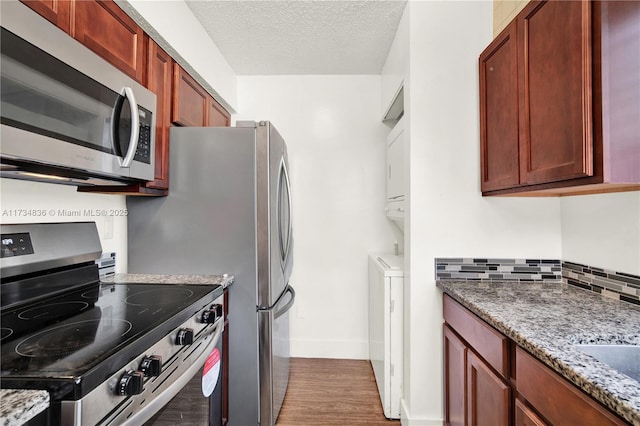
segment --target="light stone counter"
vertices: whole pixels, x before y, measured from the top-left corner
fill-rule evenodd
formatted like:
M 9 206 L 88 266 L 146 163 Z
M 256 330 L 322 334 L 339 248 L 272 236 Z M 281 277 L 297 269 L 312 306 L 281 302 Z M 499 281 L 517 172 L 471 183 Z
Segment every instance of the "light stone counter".
M 0 425 L 5 426 L 17 426 L 22 425 L 50 407 L 49 406 L 49 392 L 40 390 L 24 390 L 2 389 L 0 392 Z
M 209 285 L 222 285 L 224 289 L 234 283 L 234 277 L 228 274 L 218 275 L 177 275 L 155 274 L 116 274 L 100 279 L 105 283 L 124 283 L 169 284 L 186 284 Z
M 437 286 L 478 316 L 581 389 L 634 425 L 640 426 L 640 382 L 615 370 L 577 349 L 574 345 L 584 343 L 622 343 L 640 345 L 640 308 L 632 304 L 607 298 L 595 293 L 557 282 L 531 283 L 533 282 L 438 280 Z

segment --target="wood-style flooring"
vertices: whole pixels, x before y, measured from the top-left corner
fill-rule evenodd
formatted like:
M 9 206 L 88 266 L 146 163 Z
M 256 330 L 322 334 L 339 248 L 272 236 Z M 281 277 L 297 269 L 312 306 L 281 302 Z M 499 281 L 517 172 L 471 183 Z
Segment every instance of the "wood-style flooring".
M 398 426 L 401 422 L 385 419 L 383 412 L 372 368 L 369 361 L 360 360 L 312 359 L 304 358 L 291 358 L 289 385 L 276 426 L 344 425 Z

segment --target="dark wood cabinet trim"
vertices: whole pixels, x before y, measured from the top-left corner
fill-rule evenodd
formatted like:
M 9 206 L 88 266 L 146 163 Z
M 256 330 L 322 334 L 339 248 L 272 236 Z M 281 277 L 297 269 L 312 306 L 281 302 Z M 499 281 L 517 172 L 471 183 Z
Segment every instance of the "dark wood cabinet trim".
M 592 110 L 591 95 L 592 91 L 591 16 L 591 3 L 587 1 L 573 2 L 543 1 L 531 1 L 517 17 L 519 51 L 518 56 L 520 119 L 520 183 L 525 184 L 546 183 L 593 175 L 592 144 Z M 569 51 L 573 46 L 571 36 L 576 37 L 580 48 L 569 52 L 559 51 L 556 55 L 548 54 L 541 60 L 531 59 L 530 55 L 554 52 L 558 46 L 565 46 Z M 571 149 L 565 162 L 559 162 L 553 150 L 554 145 L 562 143 L 569 144 Z M 548 8 L 554 8 L 553 16 L 562 13 L 564 26 L 556 25 L 548 16 L 538 17 L 540 13 L 549 13 Z M 569 102 L 565 116 L 554 109 L 549 110 L 548 105 L 561 105 Z M 567 80 L 567 84 L 560 87 L 544 83 L 541 90 L 533 84 L 558 81 Z M 572 103 L 575 99 L 579 99 L 580 107 L 575 109 Z M 536 19 L 535 32 L 532 28 L 532 19 Z M 532 123 L 532 116 L 535 112 L 536 123 Z M 563 38 L 564 33 L 570 33 L 571 37 Z M 533 164 L 534 156 L 539 159 L 537 164 Z M 535 69 L 535 81 L 532 76 L 532 69 Z M 579 19 L 578 23 L 569 18 Z M 577 113 L 581 114 L 579 118 L 574 117 Z M 553 86 L 556 92 L 551 92 Z
M 147 183 L 146 187 L 166 190 L 169 186 L 169 130 L 171 123 L 171 100 L 172 92 L 171 88 L 172 80 L 172 58 L 152 40 L 150 38 L 148 52 L 148 77 L 146 87 L 156 94 L 157 98 L 156 113 L 155 156 L 155 164 L 154 181 Z
M 521 183 L 508 188 L 482 187 L 482 195 L 543 196 L 557 196 L 632 191 L 640 190 L 640 126 L 635 118 L 640 114 L 640 63 L 634 55 L 628 53 L 640 50 L 640 2 L 603 2 L 599 1 L 559 2 L 550 2 L 531 1 L 514 20 L 518 26 L 518 37 L 524 38 L 528 30 L 525 26 L 530 24 L 526 18 L 533 11 L 552 3 L 562 3 L 568 7 L 580 8 L 580 28 L 573 33 L 581 36 L 580 73 L 575 79 L 585 82 L 591 77 L 591 83 L 582 85 L 582 92 L 576 97 L 580 99 L 583 134 L 579 149 L 585 153 L 581 156 L 574 155 L 577 173 L 572 177 L 570 172 L 555 180 L 521 178 Z M 519 138 L 520 149 L 526 153 L 528 149 L 527 120 L 529 112 L 521 105 L 520 110 L 519 126 L 523 129 Z M 522 174 L 527 174 L 528 160 L 520 155 L 520 169 Z M 520 68 L 524 67 L 525 52 L 518 40 Z M 519 97 L 523 97 L 524 83 L 520 82 Z M 484 154 L 481 144 L 481 162 Z
M 185 70 L 174 62 L 173 69 L 172 122 L 177 125 L 184 126 L 192 126 L 199 127 L 207 125 L 207 121 L 210 96 Z
M 79 1 L 75 1 L 69 34 L 103 58 L 137 81 L 143 83 L 145 60 L 144 31 L 112 0 Z M 107 35 L 118 29 L 120 34 L 127 33 L 127 39 L 113 40 Z M 114 20 L 101 22 L 100 17 L 96 12 L 101 9 Z
M 626 425 L 627 423 L 620 419 L 572 384 L 544 365 L 520 347 L 516 347 L 516 362 L 517 378 L 516 383 L 518 393 L 541 412 L 553 424 L 578 424 L 585 426 Z
M 23 3 L 49 21 L 65 32 L 69 33 L 71 21 L 71 16 L 73 3 L 69 0 L 53 0 L 49 1 L 37 0 L 19 0 Z
M 548 426 L 535 412 L 528 407 L 523 402 L 518 399 L 515 399 L 514 407 L 515 411 L 514 418 L 515 416 L 515 426 Z
M 460 338 L 445 323 L 443 326 L 443 342 L 444 358 L 443 362 L 444 404 L 444 408 L 445 424 L 449 426 L 464 426 L 468 423 L 467 408 L 467 394 L 466 390 L 467 386 L 467 357 L 468 349 Z
M 485 359 L 490 366 L 495 369 L 498 374 L 505 379 L 509 377 L 509 370 L 508 339 L 445 294 L 443 296 L 443 313 L 445 322 L 463 338 L 473 349 L 476 352 Z
M 510 425 L 511 390 L 509 386 L 486 365 L 480 358 L 470 351 L 468 354 L 467 365 L 467 413 L 469 425 L 481 425 L 506 426 Z
M 517 55 L 517 21 L 513 21 L 482 53 L 479 58 L 480 98 L 480 134 L 481 148 L 480 152 L 481 168 L 481 191 L 486 191 L 509 188 L 518 185 L 520 181 L 518 138 L 518 92 Z M 510 82 L 499 81 L 498 87 L 488 86 L 492 76 L 500 72 L 510 74 Z M 505 61 L 500 63 L 500 69 L 494 69 L 492 62 L 498 59 Z M 503 172 L 497 176 L 496 166 Z
M 213 97 L 210 97 L 209 102 L 207 121 L 207 126 L 219 126 L 226 127 L 230 126 L 231 118 L 230 113 L 225 110 Z

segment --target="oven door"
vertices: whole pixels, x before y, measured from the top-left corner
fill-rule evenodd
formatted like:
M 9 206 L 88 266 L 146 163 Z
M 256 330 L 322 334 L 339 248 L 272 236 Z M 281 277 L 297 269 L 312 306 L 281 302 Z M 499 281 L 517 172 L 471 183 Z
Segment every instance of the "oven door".
M 209 358 L 212 362 L 205 362 L 205 367 L 197 372 L 178 394 L 143 426 L 170 426 L 182 424 L 197 425 L 222 426 L 222 400 L 223 396 L 222 373 L 222 362 L 220 358 L 222 353 L 223 339 L 219 338 L 214 350 Z M 203 388 L 212 385 L 210 378 L 206 377 L 211 374 L 214 378 L 213 390 L 210 396 L 204 397 Z M 216 364 L 216 355 L 218 360 Z
M 153 180 L 153 111 L 155 107 L 155 95 L 113 67 L 71 38 L 50 26 L 36 25 L 35 18 L 40 18 L 19 2 L 6 2 L 16 4 L 2 5 L 1 64 L 1 83 L 2 157 L 4 163 L 19 162 L 79 170 L 101 176 L 128 179 Z M 49 33 L 46 39 L 31 36 L 34 31 Z M 74 53 L 72 57 L 61 59 L 62 51 Z M 16 26 L 13 21 L 22 22 L 24 26 Z

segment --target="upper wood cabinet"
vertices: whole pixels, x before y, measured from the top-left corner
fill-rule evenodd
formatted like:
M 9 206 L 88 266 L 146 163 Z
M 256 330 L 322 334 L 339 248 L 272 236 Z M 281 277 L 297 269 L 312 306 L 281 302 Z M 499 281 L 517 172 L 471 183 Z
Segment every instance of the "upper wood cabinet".
M 184 126 L 206 126 L 210 106 L 208 93 L 178 64 L 174 62 L 173 69 L 173 87 L 172 122 L 177 125 Z
M 619 191 L 640 189 L 640 125 L 635 125 L 640 114 L 640 61 L 630 59 L 640 48 L 640 2 L 625 2 L 557 1 L 552 0 L 530 2 L 479 57 L 481 138 L 481 188 L 484 195 L 528 192 L 532 195 L 565 195 L 582 193 Z
M 173 100 L 171 117 L 171 121 L 175 124 L 181 126 L 230 126 L 230 114 L 198 83 L 178 64 L 174 62 L 173 69 Z
M 169 183 L 169 129 L 172 124 L 183 126 L 229 126 L 231 116 L 217 101 L 145 33 L 113 0 L 20 0 L 27 6 L 72 36 L 111 64 L 150 89 L 157 96 L 156 113 L 155 168 L 154 181 L 137 183 L 129 186 L 89 187 L 78 187 L 79 192 L 95 192 L 158 196 L 167 194 Z
M 70 34 L 83 44 L 115 66 L 139 82 L 144 83 L 145 55 L 144 32 L 126 13 L 111 0 L 105 1 L 85 1 L 73 1 L 73 17 Z
M 209 96 L 208 104 L 209 102 L 209 108 L 207 118 L 207 126 L 220 126 L 225 127 L 230 126 L 230 115 L 216 100 Z
M 171 125 L 172 65 L 172 58 L 151 39 L 149 39 L 148 50 L 147 88 L 156 94 L 157 101 L 156 106 L 155 147 L 155 168 L 154 181 L 146 183 L 146 187 L 167 190 L 169 182 L 169 129 Z
M 64 32 L 69 33 L 71 20 L 71 0 L 20 0 L 22 2 L 55 25 L 62 29 Z
M 517 42 L 516 25 L 515 20 L 493 41 L 480 57 L 480 76 L 481 122 L 481 187 L 483 192 L 511 187 L 519 184 L 518 120 Z
M 547 1 L 528 4 L 517 19 L 518 45 L 519 94 L 521 105 L 519 112 L 520 132 L 520 184 L 528 184 L 554 182 L 593 174 L 592 102 L 591 2 L 581 1 L 562 2 L 558 1 Z

